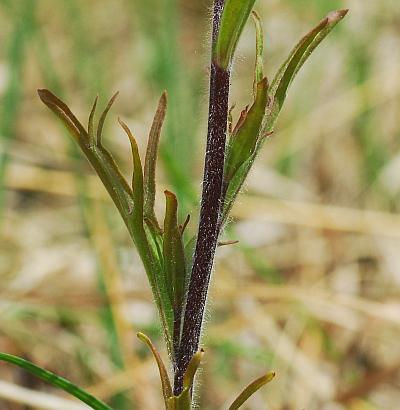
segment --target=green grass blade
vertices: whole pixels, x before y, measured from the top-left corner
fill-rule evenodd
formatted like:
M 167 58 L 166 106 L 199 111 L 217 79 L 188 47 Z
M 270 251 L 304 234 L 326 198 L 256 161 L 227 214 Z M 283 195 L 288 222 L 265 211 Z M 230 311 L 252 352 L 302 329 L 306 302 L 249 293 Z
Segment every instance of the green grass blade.
M 83 390 L 67 380 L 53 373 L 35 365 L 28 361 L 19 357 L 4 353 L 0 353 L 0 360 L 13 364 L 23 369 L 48 383 L 65 391 L 83 402 L 95 410 L 111 410 L 113 409 L 87 392 Z

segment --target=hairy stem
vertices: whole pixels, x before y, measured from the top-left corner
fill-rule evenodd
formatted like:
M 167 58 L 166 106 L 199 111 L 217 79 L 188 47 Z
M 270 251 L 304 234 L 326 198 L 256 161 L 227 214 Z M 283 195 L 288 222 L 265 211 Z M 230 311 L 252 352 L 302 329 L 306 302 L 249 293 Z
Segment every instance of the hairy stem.
M 211 65 L 209 110 L 207 143 L 204 168 L 203 187 L 198 235 L 187 297 L 180 347 L 175 375 L 174 394 L 181 394 L 183 386 L 183 376 L 192 357 L 198 349 L 211 272 L 220 229 L 219 220 L 222 208 L 222 192 L 226 134 L 227 129 L 228 103 L 230 80 L 230 69 L 224 70 L 212 60 Z M 220 24 L 220 20 L 225 0 L 214 0 L 213 25 L 212 41 L 214 47 Z

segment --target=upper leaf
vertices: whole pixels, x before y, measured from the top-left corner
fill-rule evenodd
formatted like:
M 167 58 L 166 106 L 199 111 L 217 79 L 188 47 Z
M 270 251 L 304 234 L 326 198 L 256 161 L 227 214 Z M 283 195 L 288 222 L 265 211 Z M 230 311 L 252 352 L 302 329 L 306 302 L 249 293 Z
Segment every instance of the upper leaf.
M 222 14 L 220 26 L 213 52 L 213 58 L 215 63 L 220 67 L 225 70 L 230 66 L 238 41 L 255 2 L 255 0 L 227 0 Z

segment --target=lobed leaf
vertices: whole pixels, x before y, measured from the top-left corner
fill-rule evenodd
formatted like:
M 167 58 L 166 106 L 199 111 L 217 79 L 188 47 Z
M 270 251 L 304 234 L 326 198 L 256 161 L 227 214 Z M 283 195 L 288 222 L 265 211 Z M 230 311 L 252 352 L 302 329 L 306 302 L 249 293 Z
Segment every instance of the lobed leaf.
M 280 68 L 274 78 L 268 92 L 268 100 L 266 114 L 263 119 L 261 129 L 257 141 L 256 146 L 251 155 L 246 161 L 240 163 L 240 167 L 236 169 L 234 173 L 230 175 L 229 185 L 225 187 L 226 193 L 223 214 L 221 218 L 221 225 L 225 222 L 236 198 L 249 172 L 257 154 L 268 136 L 273 132 L 273 129 L 286 97 L 288 89 L 300 69 L 304 64 L 315 49 L 331 31 L 346 15 L 349 10 L 338 10 L 330 13 L 319 24 L 303 37 L 300 41 L 294 48 L 285 62 Z M 259 56 L 260 50 L 260 43 L 258 39 L 259 47 L 256 43 L 257 52 L 255 77 L 260 74 L 259 68 L 260 60 Z M 260 28 L 256 28 L 256 38 L 260 36 Z
M 26 360 L 16 356 L 4 353 L 0 353 L 0 360 L 13 364 L 23 369 L 33 375 L 52 385 L 61 389 L 75 397 L 95 410 L 113 410 L 108 405 L 93 396 L 84 390 L 67 380 Z
M 213 58 L 215 63 L 222 69 L 227 70 L 231 64 L 239 39 L 256 0 L 226 0 L 221 19 L 219 31 L 213 52 Z
M 123 128 L 127 133 L 131 144 L 134 168 L 133 184 L 133 191 L 119 170 L 111 154 L 103 146 L 101 142 L 102 130 L 107 114 L 116 98 L 118 93 L 113 96 L 101 116 L 98 124 L 96 136 L 94 134 L 94 116 L 97 103 L 97 98 L 93 105 L 88 123 L 88 133 L 72 113 L 66 104 L 64 103 L 48 90 L 38 90 L 39 95 L 42 100 L 64 123 L 97 173 L 118 209 L 126 225 L 140 255 L 146 271 L 158 309 L 169 351 L 172 351 L 173 319 L 173 310 L 165 286 L 165 280 L 162 267 L 162 254 L 159 250 L 160 237 L 152 235 L 154 230 L 146 234 L 148 224 L 144 225 L 143 216 L 144 208 L 143 173 L 136 141 L 128 128 L 124 123 Z

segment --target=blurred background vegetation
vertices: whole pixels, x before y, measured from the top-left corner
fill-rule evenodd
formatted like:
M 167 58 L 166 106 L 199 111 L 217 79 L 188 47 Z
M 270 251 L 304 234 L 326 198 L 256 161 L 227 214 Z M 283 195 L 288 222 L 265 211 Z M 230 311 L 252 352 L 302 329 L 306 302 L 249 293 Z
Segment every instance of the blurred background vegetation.
M 256 6 L 264 22 L 266 41 L 266 69 L 271 77 L 296 41 L 331 9 L 349 7 L 352 11 L 314 55 L 294 84 L 275 134 L 265 146 L 241 198 L 233 212 L 233 222 L 224 236 L 241 241 L 238 245 L 221 248 L 218 252 L 205 335 L 206 357 L 199 390 L 200 409 L 222 409 L 248 381 L 268 370 L 276 370 L 277 378 L 249 401 L 248 409 L 299 410 L 395 410 L 400 404 L 400 215 L 400 3 L 396 0 L 259 0 Z M 166 88 L 169 95 L 168 119 L 164 132 L 158 179 L 159 190 L 170 189 L 178 194 L 182 216 L 189 212 L 193 216 L 190 228 L 196 228 L 204 146 L 207 104 L 209 13 L 211 1 L 183 0 L 0 0 L 0 350 L 20 355 L 71 379 L 121 410 L 163 408 L 156 366 L 134 334 L 143 330 L 162 346 L 156 313 L 143 269 L 120 219 L 99 182 L 60 125 L 38 100 L 36 88 L 48 87 L 66 100 L 84 122 L 97 92 L 103 105 L 116 89 L 121 93 L 107 123 L 107 142 L 128 177 L 131 171 L 128 143 L 115 122 L 118 114 L 131 126 L 143 150 L 159 94 Z M 82 409 L 60 393 L 3 363 L 0 367 L 0 409 Z M 233 78 L 232 102 L 238 103 L 234 115 L 251 100 L 255 29 L 249 24 L 241 41 Z M 163 211 L 163 197 L 158 195 L 158 206 Z

